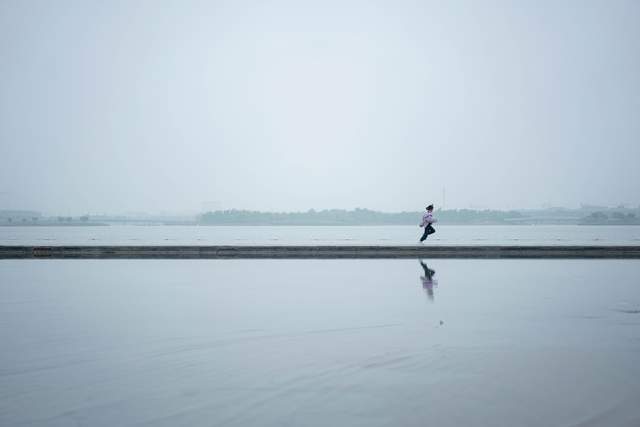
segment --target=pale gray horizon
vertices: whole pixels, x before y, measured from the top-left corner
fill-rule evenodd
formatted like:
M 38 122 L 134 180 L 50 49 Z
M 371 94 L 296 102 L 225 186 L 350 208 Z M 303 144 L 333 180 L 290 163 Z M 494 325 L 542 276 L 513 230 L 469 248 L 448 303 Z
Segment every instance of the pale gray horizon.
M 288 211 L 361 207 L 385 211 L 417 211 L 430 202 L 440 206 L 446 193 L 446 208 L 532 208 L 547 206 L 640 204 L 640 1 L 467 1 L 445 2 L 409 1 L 270 1 L 4 1 L 0 3 L 0 209 L 33 209 L 48 212 L 191 212 L 227 208 Z

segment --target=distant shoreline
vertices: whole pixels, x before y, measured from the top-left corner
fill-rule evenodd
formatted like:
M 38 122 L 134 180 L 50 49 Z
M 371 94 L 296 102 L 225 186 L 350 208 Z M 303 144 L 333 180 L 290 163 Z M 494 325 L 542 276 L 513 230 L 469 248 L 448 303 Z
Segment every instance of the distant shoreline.
M 0 210 L 0 226 L 48 226 L 52 227 L 126 225 L 154 225 L 173 226 L 177 225 L 228 226 L 389 226 L 397 225 L 416 226 L 424 213 L 420 211 L 384 212 L 360 208 L 350 210 L 340 209 L 311 210 L 294 212 L 272 212 L 230 209 L 186 215 L 147 214 L 118 215 L 44 216 L 35 211 Z M 628 208 L 621 206 L 615 208 L 586 206 L 579 209 L 556 208 L 528 210 L 454 209 L 436 210 L 434 214 L 438 225 L 592 225 L 640 225 L 640 208 Z
M 37 224 L 29 223 L 20 223 L 8 224 L 0 224 L 0 227 L 81 227 L 104 226 L 111 226 L 107 223 L 62 223 L 64 224 L 56 223 L 35 223 Z

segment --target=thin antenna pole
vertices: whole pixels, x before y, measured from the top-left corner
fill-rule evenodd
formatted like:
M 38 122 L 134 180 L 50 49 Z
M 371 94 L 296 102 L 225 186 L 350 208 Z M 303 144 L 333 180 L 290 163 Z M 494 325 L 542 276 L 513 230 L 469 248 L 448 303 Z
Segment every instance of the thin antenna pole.
M 445 208 L 446 202 L 446 198 L 445 187 L 443 187 L 442 192 L 442 210 L 446 209 Z

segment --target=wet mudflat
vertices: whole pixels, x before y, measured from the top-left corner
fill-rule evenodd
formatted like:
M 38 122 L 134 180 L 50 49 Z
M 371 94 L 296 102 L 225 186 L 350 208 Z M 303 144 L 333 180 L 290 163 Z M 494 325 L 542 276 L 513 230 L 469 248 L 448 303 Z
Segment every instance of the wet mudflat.
M 637 402 L 640 387 L 640 261 L 596 260 L 373 260 L 106 260 L 86 261 L 4 260 L 0 264 L 0 425 L 160 425 L 315 426 L 338 425 L 492 425 L 496 426 L 639 425 L 640 414 Z

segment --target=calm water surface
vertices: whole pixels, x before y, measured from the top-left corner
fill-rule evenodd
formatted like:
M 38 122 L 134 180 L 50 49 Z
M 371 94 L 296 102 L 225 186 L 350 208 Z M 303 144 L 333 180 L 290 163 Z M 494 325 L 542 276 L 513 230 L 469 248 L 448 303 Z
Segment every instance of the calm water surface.
M 204 260 L 85 260 L 0 260 L 0 426 L 136 425 L 183 426 L 353 426 L 474 426 L 640 426 L 640 261 L 588 260 L 433 260 Z
M 241 226 L 126 226 L 85 227 L 0 227 L 0 245 L 411 245 L 415 244 L 422 233 L 420 227 L 414 226 Z M 462 226 L 436 226 L 437 233 L 429 237 L 426 244 L 445 245 L 640 245 L 640 226 Z

